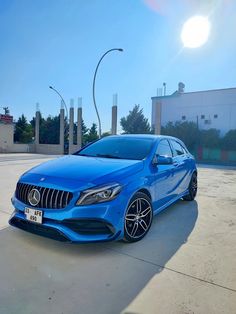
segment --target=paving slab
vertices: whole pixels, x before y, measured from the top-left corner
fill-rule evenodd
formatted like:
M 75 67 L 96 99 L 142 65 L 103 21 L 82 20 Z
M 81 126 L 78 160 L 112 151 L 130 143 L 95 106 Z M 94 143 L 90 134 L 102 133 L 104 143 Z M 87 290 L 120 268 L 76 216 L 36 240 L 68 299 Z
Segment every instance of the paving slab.
M 19 178 L 24 172 L 37 165 L 45 161 L 53 159 L 51 156 L 45 155 L 36 155 L 30 154 L 30 157 L 26 154 L 22 154 L 28 157 L 24 159 L 20 159 L 23 157 L 15 154 L 10 154 L 13 155 L 9 161 L 9 159 L 0 161 L 0 212 L 11 214 L 13 210 L 11 203 L 11 198 L 15 190 L 16 184 Z M 0 154 L 0 159 L 3 158 Z M 3 155 L 8 155 L 7 153 Z
M 152 277 L 156 273 L 157 267 L 107 249 L 102 244 L 74 245 L 66 244 L 32 235 L 10 227 L 0 231 L 0 314 L 15 314 L 70 313 L 96 313 L 100 314 L 109 313 L 120 313 L 133 299 Z
M 6 228 L 8 226 L 8 222 L 10 215 L 9 213 L 5 213 L 1 211 L 0 212 L 0 230 Z
M 133 302 L 121 313 L 126 314 L 173 314 L 235 314 L 236 304 L 235 292 L 205 283 L 192 278 L 180 275 L 177 273 L 166 270 L 154 276 Z
M 106 246 L 159 265 L 165 265 L 170 268 L 180 271 L 207 281 L 216 283 L 236 290 L 236 192 L 236 171 L 212 169 L 200 169 L 199 174 L 199 189 L 197 200 L 193 202 L 186 202 L 180 201 L 156 217 L 154 224 L 158 226 L 156 232 L 147 235 L 148 239 L 144 246 L 141 241 L 134 246 L 121 247 L 120 243 L 107 243 Z M 170 254 L 168 259 L 165 254 Z

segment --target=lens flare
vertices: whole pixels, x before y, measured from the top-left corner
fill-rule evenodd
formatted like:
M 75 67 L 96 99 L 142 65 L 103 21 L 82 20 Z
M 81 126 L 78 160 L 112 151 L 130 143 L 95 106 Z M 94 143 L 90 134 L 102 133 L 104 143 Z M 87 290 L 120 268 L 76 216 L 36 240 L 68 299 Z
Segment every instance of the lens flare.
M 183 28 L 181 34 L 181 39 L 183 43 L 184 47 L 191 48 L 197 48 L 203 45 L 207 42 L 210 32 L 210 27 L 211 29 L 210 23 L 207 17 L 201 16 L 194 16 L 186 21 L 183 26 Z

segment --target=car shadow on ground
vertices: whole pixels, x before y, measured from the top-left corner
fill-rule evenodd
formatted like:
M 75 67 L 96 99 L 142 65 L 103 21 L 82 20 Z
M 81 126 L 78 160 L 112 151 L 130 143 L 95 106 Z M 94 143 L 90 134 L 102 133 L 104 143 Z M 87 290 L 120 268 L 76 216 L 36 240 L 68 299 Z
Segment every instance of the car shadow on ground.
M 186 244 L 189 236 L 194 228 L 198 215 L 198 205 L 196 201 L 191 202 L 187 202 L 180 200 L 174 205 L 165 210 L 154 217 L 153 223 L 149 232 L 144 239 L 136 243 L 128 244 L 121 242 L 116 242 L 112 244 L 107 242 L 106 246 L 117 251 L 129 254 L 131 255 L 159 265 L 164 266 L 168 261 L 178 250 L 182 245 Z
M 151 228 L 147 236 L 139 242 L 130 244 L 121 242 L 117 242 L 90 244 L 66 244 L 27 233 L 10 227 L 0 231 L 0 275 L 1 279 L 0 292 L 0 312 L 30 313 L 33 308 L 39 308 L 34 313 L 50 312 L 55 313 L 63 312 L 68 313 L 118 313 L 126 307 L 154 275 L 162 270 L 165 265 L 180 248 L 187 243 L 189 236 L 194 228 L 198 215 L 198 206 L 196 201 L 190 202 L 179 201 L 155 217 Z M 81 311 L 76 311 L 79 307 Z

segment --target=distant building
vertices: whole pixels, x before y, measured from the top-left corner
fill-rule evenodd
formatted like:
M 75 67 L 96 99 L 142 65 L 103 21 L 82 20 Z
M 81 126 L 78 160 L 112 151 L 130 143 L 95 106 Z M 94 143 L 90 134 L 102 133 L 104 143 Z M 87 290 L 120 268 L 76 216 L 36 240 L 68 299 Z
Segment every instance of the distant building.
M 3 119 L 1 119 L 1 116 L 3 116 L 4 115 L 0 115 L 0 154 L 2 152 L 8 152 L 9 150 L 13 145 L 13 144 L 14 124 L 13 124 L 12 120 L 5 119 L 5 114 Z
M 198 124 L 199 129 L 206 129 L 214 128 L 220 130 L 222 136 L 223 135 L 232 129 L 236 129 L 236 88 L 230 88 L 192 92 L 184 93 L 184 84 L 179 82 L 178 90 L 170 95 L 152 97 L 152 126 L 156 125 L 154 120 L 159 119 L 159 112 L 161 112 L 161 125 L 164 126 L 169 122 L 183 121 L 192 121 Z
M 11 123 L 9 124 L 13 123 L 13 116 L 11 116 L 8 114 L 0 114 L 0 123 L 8 124 Z

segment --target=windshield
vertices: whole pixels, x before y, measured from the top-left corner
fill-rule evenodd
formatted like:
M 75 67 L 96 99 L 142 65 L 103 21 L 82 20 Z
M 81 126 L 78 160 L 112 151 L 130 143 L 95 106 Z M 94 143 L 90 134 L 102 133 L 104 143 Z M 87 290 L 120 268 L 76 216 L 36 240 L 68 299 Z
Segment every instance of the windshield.
M 147 157 L 152 147 L 154 139 L 150 138 L 136 138 L 106 137 L 86 147 L 76 154 L 77 155 L 95 157 L 113 158 L 120 159 L 126 159 L 141 160 Z

